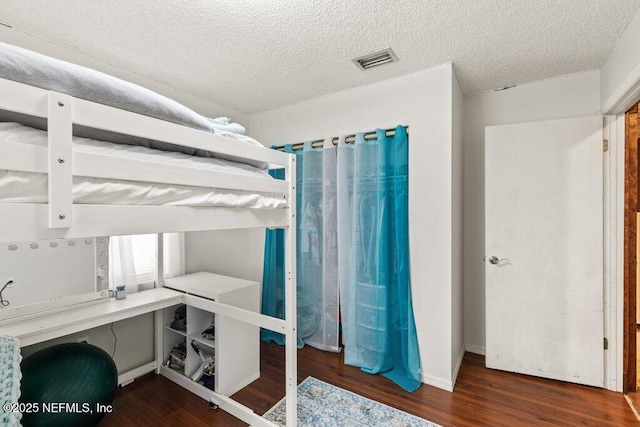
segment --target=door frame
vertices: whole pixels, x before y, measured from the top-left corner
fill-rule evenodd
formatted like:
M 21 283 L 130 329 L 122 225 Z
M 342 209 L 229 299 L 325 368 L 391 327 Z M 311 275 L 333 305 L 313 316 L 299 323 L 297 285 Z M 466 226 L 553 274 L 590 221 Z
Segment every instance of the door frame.
M 623 345 L 623 393 L 637 392 L 637 358 L 636 337 L 637 257 L 637 244 L 638 232 L 637 228 L 639 171 L 638 164 L 638 139 L 639 135 L 638 122 L 638 102 L 625 113 L 624 119 L 624 168 L 624 262 Z

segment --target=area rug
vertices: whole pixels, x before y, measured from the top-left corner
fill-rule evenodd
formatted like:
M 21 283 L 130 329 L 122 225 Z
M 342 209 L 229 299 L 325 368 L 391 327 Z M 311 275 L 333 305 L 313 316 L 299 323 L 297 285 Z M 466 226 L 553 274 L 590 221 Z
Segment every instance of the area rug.
M 312 377 L 308 377 L 298 385 L 298 426 L 321 426 L 325 427 L 336 426 L 341 427 L 345 426 L 408 427 L 439 427 L 438 425 L 370 399 L 321 381 Z M 266 419 L 280 426 L 286 426 L 286 408 L 284 398 L 263 415 Z

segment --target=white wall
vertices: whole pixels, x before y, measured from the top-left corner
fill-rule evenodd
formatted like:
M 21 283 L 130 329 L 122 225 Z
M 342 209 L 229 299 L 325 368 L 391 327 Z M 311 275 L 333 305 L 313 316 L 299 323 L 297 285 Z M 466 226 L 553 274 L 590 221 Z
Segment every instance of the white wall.
M 250 117 L 250 125 L 256 137 L 266 144 L 292 143 L 382 128 L 390 128 L 400 124 L 408 125 L 410 134 L 409 163 L 409 216 L 413 302 L 418 334 L 424 382 L 446 389 L 452 389 L 452 236 L 452 115 L 452 68 L 450 63 L 442 66 L 405 76 L 255 114 Z
M 504 91 L 489 91 L 465 98 L 464 111 L 465 154 L 464 199 L 464 286 L 465 338 L 467 351 L 484 354 L 485 345 L 484 238 L 484 130 L 486 126 L 584 116 L 597 114 L 600 106 L 599 93 L 600 83 L 598 70 L 523 85 Z
M 88 342 L 104 350 L 113 357 L 119 374 L 154 361 L 154 320 L 153 313 L 147 314 L 113 323 L 113 334 L 111 330 L 111 324 L 102 326 L 22 348 L 21 353 L 24 358 L 41 349 L 60 343 L 75 342 L 79 339 L 88 337 Z M 116 344 L 114 356 L 114 344 Z M 115 342 L 117 337 L 117 345 Z
M 622 113 L 632 106 L 640 97 L 640 12 L 633 18 L 618 41 L 614 49 L 601 69 L 600 94 L 601 110 L 602 114 L 617 114 Z
M 256 229 L 228 230 L 185 233 L 185 273 L 191 273 L 201 271 L 207 271 L 229 276 L 258 282 L 262 281 L 264 251 L 264 245 L 265 229 Z
M 463 139 L 464 127 L 464 98 L 455 73 L 453 73 L 453 99 L 452 122 L 452 163 L 453 167 L 452 184 L 452 211 L 453 215 L 452 246 L 452 346 L 451 362 L 453 370 L 452 375 L 454 384 L 463 358 L 465 349 L 464 330 L 464 279 L 463 274 L 464 264 L 463 260 L 464 252 L 463 248 L 464 205 L 464 143 Z

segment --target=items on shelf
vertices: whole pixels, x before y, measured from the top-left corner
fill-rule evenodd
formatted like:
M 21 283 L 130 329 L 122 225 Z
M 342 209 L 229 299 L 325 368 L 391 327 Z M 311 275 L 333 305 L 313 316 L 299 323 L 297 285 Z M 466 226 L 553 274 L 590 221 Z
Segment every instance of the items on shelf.
M 215 367 L 214 356 L 203 351 L 198 343 L 192 340 L 191 345 L 194 350 L 199 356 L 201 360 L 201 365 L 192 376 L 191 379 L 199 383 L 208 388 L 213 390 L 214 384 L 213 377 L 214 379 Z
M 197 272 L 165 279 L 164 285 L 168 288 L 184 292 L 188 295 L 186 307 L 187 330 L 179 330 L 172 322 L 183 318 L 185 309 L 178 303 L 164 309 L 162 313 L 163 332 L 159 337 L 164 340 L 165 361 L 174 345 L 186 337 L 186 356 L 184 372 L 177 372 L 167 366 L 162 366 L 161 371 L 165 376 L 195 393 L 208 399 L 214 398 L 214 392 L 224 396 L 231 396 L 251 382 L 260 377 L 260 356 L 259 327 L 216 312 L 219 304 L 227 305 L 256 314 L 260 311 L 259 283 L 206 272 Z
M 116 286 L 115 294 L 115 298 L 116 300 L 120 300 L 125 299 L 127 295 L 126 286 L 124 285 L 120 285 Z
M 186 351 L 186 339 L 181 342 L 175 345 L 172 350 L 166 363 L 166 366 L 176 371 L 180 372 L 184 374 L 185 369 Z
M 176 308 L 174 315 L 174 319 L 170 326 L 172 329 L 180 331 L 186 331 L 186 326 L 187 322 L 186 315 L 186 305 L 181 305 Z
M 201 335 L 203 339 L 207 340 L 212 341 L 215 339 L 215 315 L 212 315 L 212 319 L 210 324 L 208 328 L 203 331 Z

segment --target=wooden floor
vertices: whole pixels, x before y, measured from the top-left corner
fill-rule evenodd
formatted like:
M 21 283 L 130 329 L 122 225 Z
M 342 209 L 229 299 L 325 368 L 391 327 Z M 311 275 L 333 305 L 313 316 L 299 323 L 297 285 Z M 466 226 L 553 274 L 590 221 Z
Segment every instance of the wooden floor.
M 343 365 L 341 356 L 306 347 L 298 351 L 298 381 L 311 376 L 403 410 L 444 426 L 470 426 L 487 425 L 496 426 L 563 425 L 618 426 L 639 425 L 622 394 L 595 388 L 491 370 L 484 367 L 484 356 L 466 353 L 453 394 L 424 384 L 415 393 L 407 393 L 385 378 L 362 373 L 359 369 Z M 103 419 L 100 426 L 237 426 L 245 424 L 220 410 L 209 409 L 206 402 L 162 377 L 150 374 L 119 390 L 114 401 L 114 411 Z M 262 344 L 261 378 L 233 397 L 261 415 L 284 396 L 284 350 L 275 344 Z

